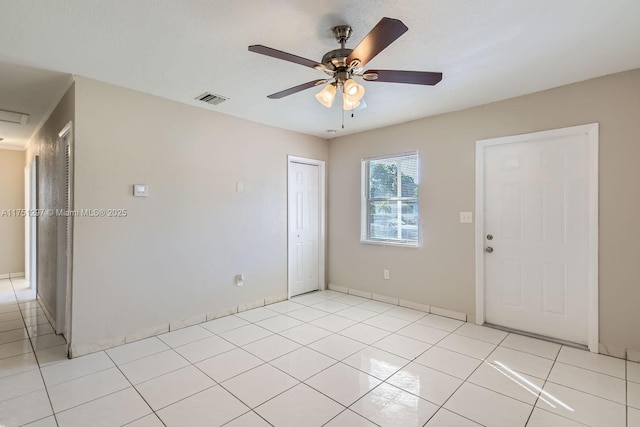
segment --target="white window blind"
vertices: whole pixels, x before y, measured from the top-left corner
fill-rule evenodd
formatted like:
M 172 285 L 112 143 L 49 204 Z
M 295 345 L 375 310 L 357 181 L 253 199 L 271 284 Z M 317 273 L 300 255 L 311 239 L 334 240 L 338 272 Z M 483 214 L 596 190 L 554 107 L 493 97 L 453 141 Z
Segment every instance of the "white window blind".
M 361 241 L 368 243 L 385 243 L 417 246 L 419 241 L 419 213 L 418 204 L 419 170 L 418 152 L 362 160 L 362 174 Z

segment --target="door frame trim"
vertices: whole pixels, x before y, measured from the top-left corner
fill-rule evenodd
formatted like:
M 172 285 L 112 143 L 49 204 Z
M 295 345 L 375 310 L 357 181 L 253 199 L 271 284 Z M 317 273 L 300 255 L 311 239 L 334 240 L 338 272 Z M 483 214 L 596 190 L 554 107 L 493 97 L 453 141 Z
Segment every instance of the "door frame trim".
M 486 147 L 498 145 L 580 134 L 587 135 L 589 159 L 588 198 L 589 219 L 588 278 L 587 290 L 588 294 L 588 321 L 587 337 L 588 347 L 591 352 L 598 353 L 599 349 L 599 295 L 598 272 L 598 187 L 599 123 L 582 125 L 525 134 L 480 140 L 476 141 L 476 173 L 475 210 L 476 214 L 475 237 L 475 252 L 476 274 L 475 282 L 476 298 L 476 324 L 481 325 L 485 323 L 485 307 L 484 232 L 484 178 L 485 174 L 484 165 L 484 151 Z
M 291 175 L 291 167 L 292 163 L 298 163 L 317 166 L 319 167 L 319 186 L 318 190 L 319 222 L 318 250 L 319 286 L 320 291 L 326 289 L 325 276 L 325 258 L 326 236 L 326 162 L 322 160 L 308 158 L 290 155 L 287 158 L 287 252 L 287 299 L 291 299 L 291 285 L 290 281 L 292 264 L 291 259 L 290 237 L 289 233 L 290 227 L 289 221 L 290 217 L 289 210 L 290 195 L 289 188 L 289 179 Z
M 27 215 L 25 226 L 25 277 L 29 282 L 30 289 L 37 289 L 37 217 Z M 28 183 L 25 175 L 25 208 L 31 210 L 36 210 L 38 207 L 38 162 L 39 156 L 35 155 L 25 167 L 26 174 L 28 175 Z
M 65 228 L 70 221 L 68 239 L 66 247 L 61 247 L 60 241 L 61 237 L 58 234 L 58 251 L 63 250 L 65 255 L 57 261 L 58 274 L 57 293 L 57 326 L 56 333 L 63 334 L 70 349 L 72 340 L 72 319 L 73 313 L 72 309 L 73 297 L 73 250 L 74 228 L 74 215 L 69 215 L 71 216 L 58 218 L 58 222 L 57 227 L 59 232 L 64 223 Z M 59 171 L 60 175 L 64 170 L 65 151 L 60 151 L 60 148 L 66 148 L 67 143 L 70 147 L 69 170 L 69 187 L 64 189 L 64 181 L 61 182 L 62 190 L 68 191 L 67 195 L 69 200 L 69 210 L 73 211 L 74 207 L 74 168 L 75 138 L 73 125 L 73 121 L 69 121 L 58 134 Z M 61 277 L 60 269 L 67 274 Z M 60 327 L 61 320 L 65 323 Z

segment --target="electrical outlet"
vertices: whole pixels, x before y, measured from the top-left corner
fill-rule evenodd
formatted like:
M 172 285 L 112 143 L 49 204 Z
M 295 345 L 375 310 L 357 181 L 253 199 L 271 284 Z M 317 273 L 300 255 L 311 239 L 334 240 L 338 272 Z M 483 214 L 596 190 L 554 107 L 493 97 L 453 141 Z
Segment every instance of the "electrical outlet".
M 239 287 L 243 286 L 244 282 L 244 275 L 242 274 L 237 274 L 235 278 L 236 286 Z
M 460 212 L 460 223 L 472 223 L 473 221 L 473 219 L 472 212 Z
M 383 275 L 384 279 L 390 279 L 390 273 L 388 269 L 384 269 L 383 271 Z

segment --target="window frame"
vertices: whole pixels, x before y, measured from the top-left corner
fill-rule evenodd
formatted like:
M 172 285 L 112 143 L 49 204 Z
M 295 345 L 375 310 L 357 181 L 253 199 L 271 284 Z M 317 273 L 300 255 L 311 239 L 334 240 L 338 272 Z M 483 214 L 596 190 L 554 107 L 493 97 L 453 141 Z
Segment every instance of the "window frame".
M 419 199 L 420 177 L 420 158 L 418 150 L 400 153 L 366 158 L 361 158 L 361 228 L 360 243 L 367 244 L 398 246 L 416 248 L 421 245 L 421 236 Z M 397 187 L 397 195 L 393 197 L 370 197 L 370 165 L 371 161 L 397 159 L 410 156 L 415 156 L 416 162 L 416 183 L 418 190 L 415 197 L 402 197 L 402 189 L 401 168 L 398 166 Z M 398 214 L 398 225 L 402 219 L 402 202 L 414 202 L 417 210 L 416 217 L 416 238 L 413 240 L 398 238 L 383 238 L 371 236 L 371 203 L 378 201 L 387 201 L 391 203 L 398 203 L 397 216 Z M 398 234 L 401 234 L 401 227 L 398 227 Z

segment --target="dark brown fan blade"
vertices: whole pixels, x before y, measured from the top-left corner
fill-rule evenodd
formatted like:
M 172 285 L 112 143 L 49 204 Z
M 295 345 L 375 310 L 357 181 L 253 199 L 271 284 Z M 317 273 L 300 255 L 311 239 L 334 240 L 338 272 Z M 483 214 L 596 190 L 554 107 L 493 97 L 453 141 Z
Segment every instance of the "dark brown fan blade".
M 348 66 L 353 60 L 357 59 L 361 62 L 357 67 L 362 67 L 383 50 L 387 47 L 409 29 L 400 20 L 384 17 L 378 23 L 351 53 L 347 58 L 346 63 Z
M 267 96 L 272 99 L 279 99 L 296 93 L 310 88 L 329 81 L 326 79 L 320 79 L 312 81 L 296 86 L 290 88 Z
M 291 62 L 312 68 L 315 68 L 319 66 L 322 67 L 322 65 L 317 62 L 301 57 L 278 50 L 261 45 L 252 45 L 248 47 L 249 51 L 261 54 L 283 60 Z
M 366 81 L 377 82 L 405 83 L 408 84 L 433 85 L 439 83 L 442 79 L 442 73 L 436 72 L 405 71 L 391 70 L 368 70 L 363 73 L 363 77 Z M 374 73 L 378 78 L 373 78 Z

